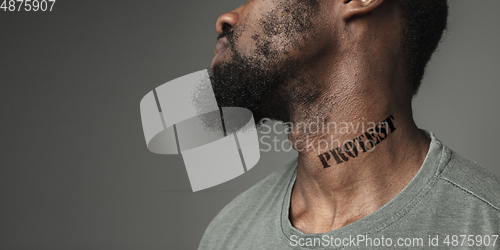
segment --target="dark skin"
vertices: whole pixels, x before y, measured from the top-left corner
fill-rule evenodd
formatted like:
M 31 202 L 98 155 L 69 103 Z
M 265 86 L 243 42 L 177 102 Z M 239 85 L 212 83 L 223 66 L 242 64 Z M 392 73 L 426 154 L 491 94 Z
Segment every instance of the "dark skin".
M 401 20 L 397 0 L 319 0 L 317 10 L 306 19 L 311 21 L 306 31 L 292 32 L 283 25 L 284 32 L 265 33 L 266 23 L 272 11 L 283 7 L 290 0 L 250 0 L 245 4 L 219 17 L 216 26 L 217 33 L 221 34 L 225 24 L 239 30 L 235 45 L 218 53 L 226 42 L 223 37 L 216 48 L 216 57 L 212 63 L 212 69 L 230 61 L 235 50 L 245 56 L 255 56 L 260 64 L 277 68 L 284 67 L 293 68 L 294 78 L 306 79 L 298 83 L 291 79 L 281 87 L 281 95 L 299 96 L 280 99 L 286 107 L 286 117 L 279 117 L 283 121 L 295 123 L 302 122 L 307 124 L 313 121 L 358 123 L 381 122 L 392 114 L 397 130 L 373 150 L 341 164 L 333 164 L 325 169 L 317 155 L 323 152 L 314 143 L 321 140 L 330 142 L 351 140 L 365 132 L 360 129 L 347 133 L 296 131 L 289 134 L 289 139 L 294 148 L 299 151 L 297 177 L 292 193 L 289 218 L 293 226 L 304 233 L 323 233 L 340 228 L 373 213 L 391 200 L 406 186 L 419 170 L 428 151 L 430 141 L 417 127 L 413 119 L 411 106 L 412 94 L 405 77 L 404 63 L 401 50 Z M 260 53 L 255 34 L 267 41 L 273 56 Z M 314 98 L 302 98 L 301 93 L 316 92 Z M 260 109 L 272 110 L 266 102 Z M 287 18 L 286 11 L 276 16 Z M 272 19 L 279 26 L 280 20 Z M 307 138 L 311 143 L 302 143 Z

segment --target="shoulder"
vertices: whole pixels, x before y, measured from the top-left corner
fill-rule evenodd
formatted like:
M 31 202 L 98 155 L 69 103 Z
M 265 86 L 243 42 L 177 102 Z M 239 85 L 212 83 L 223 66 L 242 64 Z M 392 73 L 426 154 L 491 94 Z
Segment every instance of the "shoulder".
M 453 185 L 457 189 L 461 191 L 466 195 L 471 196 L 478 200 L 485 203 L 500 212 L 500 178 L 487 170 L 475 162 L 462 156 L 451 150 L 451 156 L 448 163 L 439 176 L 439 178 Z

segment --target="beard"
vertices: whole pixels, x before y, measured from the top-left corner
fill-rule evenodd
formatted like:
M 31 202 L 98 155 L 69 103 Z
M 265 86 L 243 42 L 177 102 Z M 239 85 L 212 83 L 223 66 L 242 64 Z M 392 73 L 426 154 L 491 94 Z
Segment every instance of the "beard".
M 265 118 L 284 121 L 288 119 L 289 112 L 286 97 L 285 84 L 290 75 L 276 67 L 262 67 L 260 63 L 254 58 L 245 57 L 233 49 L 232 60 L 214 68 L 210 75 L 213 90 L 219 107 L 239 107 L 246 108 L 252 111 L 256 122 L 262 121 Z
M 259 56 L 247 57 L 243 56 L 234 49 L 231 61 L 215 67 L 210 74 L 211 84 L 219 107 L 241 107 L 251 110 L 258 125 L 262 122 L 273 120 L 281 121 L 285 123 L 310 119 L 312 106 L 317 106 L 320 94 L 324 86 L 312 76 L 306 72 L 308 68 L 303 58 L 293 60 L 289 58 L 259 60 Z

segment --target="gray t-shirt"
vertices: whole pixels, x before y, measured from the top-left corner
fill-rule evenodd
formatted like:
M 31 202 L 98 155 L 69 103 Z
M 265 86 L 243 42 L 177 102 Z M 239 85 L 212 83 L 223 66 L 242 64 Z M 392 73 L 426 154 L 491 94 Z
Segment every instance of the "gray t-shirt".
M 297 164 L 296 160 L 272 174 L 237 197 L 220 212 L 209 225 L 201 241 L 199 249 L 250 249 L 261 250 L 300 249 L 371 249 L 375 248 L 388 249 L 400 248 L 467 249 L 500 249 L 500 179 L 473 162 L 455 153 L 430 134 L 431 140 L 430 149 L 420 170 L 410 182 L 395 198 L 373 213 L 341 228 L 324 234 L 304 234 L 292 226 L 289 220 L 289 211 L 291 192 L 296 176 Z

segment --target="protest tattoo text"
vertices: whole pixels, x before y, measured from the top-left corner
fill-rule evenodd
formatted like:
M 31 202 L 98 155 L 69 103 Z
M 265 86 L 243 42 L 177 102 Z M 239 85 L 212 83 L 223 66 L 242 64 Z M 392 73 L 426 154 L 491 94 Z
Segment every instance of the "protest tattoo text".
M 388 118 L 381 122 L 375 127 L 370 129 L 366 132 L 351 141 L 347 141 L 343 146 L 335 148 L 329 151 L 319 155 L 318 156 L 325 169 L 326 168 L 330 167 L 329 163 L 332 158 L 336 164 L 340 164 L 349 160 L 349 158 L 354 158 L 358 157 L 360 153 L 364 153 L 369 152 L 374 150 L 374 148 L 396 130 L 393 121 L 395 119 L 391 114 Z

